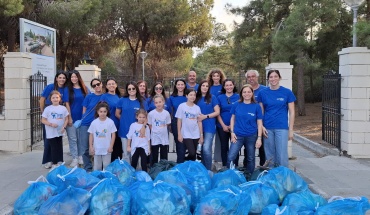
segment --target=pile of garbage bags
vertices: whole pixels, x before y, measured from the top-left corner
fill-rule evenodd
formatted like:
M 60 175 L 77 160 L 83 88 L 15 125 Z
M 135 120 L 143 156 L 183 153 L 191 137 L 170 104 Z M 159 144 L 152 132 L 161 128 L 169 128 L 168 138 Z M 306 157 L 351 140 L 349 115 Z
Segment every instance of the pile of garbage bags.
M 296 173 L 285 167 L 278 167 L 263 172 L 253 181 L 247 181 L 243 173 L 235 169 L 228 170 L 215 174 L 207 170 L 200 162 L 190 161 L 177 165 L 171 162 L 162 161 L 161 165 L 166 167 L 159 171 L 157 167 L 154 175 L 141 171 L 136 171 L 125 161 L 117 159 L 113 162 L 103 171 L 96 171 L 89 173 L 78 167 L 71 169 L 62 165 L 50 171 L 46 177 L 41 176 L 35 181 L 29 182 L 30 186 L 19 196 L 14 205 L 14 214 L 107 214 L 184 215 L 224 215 L 237 215 L 252 214 L 273 215 L 278 214 L 282 215 L 305 214 L 319 215 L 330 214 L 365 214 L 370 208 L 369 200 L 365 197 L 354 197 L 350 198 L 334 197 L 328 200 L 310 191 L 306 182 Z

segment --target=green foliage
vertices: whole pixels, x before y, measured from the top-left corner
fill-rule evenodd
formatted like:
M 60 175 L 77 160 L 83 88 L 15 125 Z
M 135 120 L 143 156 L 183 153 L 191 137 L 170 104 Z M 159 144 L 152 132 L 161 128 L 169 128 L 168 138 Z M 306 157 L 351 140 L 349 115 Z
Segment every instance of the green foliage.
M 24 8 L 23 1 L 21 0 L 0 0 L 0 15 L 3 15 L 7 17 L 12 16 L 14 16 L 22 12 Z
M 358 42 L 360 47 L 365 47 L 363 46 L 370 48 L 370 22 L 365 20 L 360 20 L 356 25 L 357 34 L 358 38 Z

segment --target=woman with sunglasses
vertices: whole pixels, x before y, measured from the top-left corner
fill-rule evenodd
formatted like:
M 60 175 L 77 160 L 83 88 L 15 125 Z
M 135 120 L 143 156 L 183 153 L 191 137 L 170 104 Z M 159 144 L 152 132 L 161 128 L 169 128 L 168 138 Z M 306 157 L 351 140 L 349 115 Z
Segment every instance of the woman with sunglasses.
M 46 86 L 41 95 L 39 102 L 41 112 L 44 112 L 45 107 L 51 105 L 50 94 L 52 91 L 56 90 L 61 94 L 62 98 L 62 103 L 65 104 L 66 108 L 67 108 L 68 112 L 70 112 L 68 87 L 66 87 L 67 75 L 68 74 L 63 71 L 58 71 L 54 79 L 54 83 Z M 43 130 L 44 150 L 42 162 L 42 163 L 45 168 L 51 168 L 52 164 L 51 155 L 51 149 L 49 144 L 46 138 L 45 126 L 43 123 Z M 71 120 L 70 116 L 68 120 Z
M 121 93 L 117 84 L 116 80 L 113 78 L 108 78 L 105 82 L 105 91 L 106 93 L 102 95 L 101 100 L 102 101 L 106 101 L 109 106 L 110 110 L 110 114 L 109 118 L 112 119 L 118 131 L 119 127 L 119 119 L 115 116 L 116 108 L 118 102 L 121 97 Z M 118 158 L 121 158 L 123 153 L 121 139 L 117 137 L 115 140 L 113 148 L 113 152 L 111 154 L 111 162 L 112 162 Z
M 165 90 L 163 84 L 160 82 L 156 82 L 154 86 L 152 88 L 149 95 L 150 95 L 149 98 L 146 99 L 148 106 L 148 113 L 156 108 L 155 104 L 153 99 L 155 95 L 162 95 L 165 100 L 164 109 L 168 111 L 169 111 L 168 104 L 168 99 L 166 97 Z
M 176 142 L 177 163 L 183 163 L 185 160 L 185 152 L 186 148 L 185 144 L 182 143 L 178 141 L 177 119 L 175 115 L 180 104 L 186 102 L 187 100 L 186 96 L 185 95 L 185 91 L 187 90 L 186 85 L 186 83 L 184 79 L 177 79 L 174 84 L 173 92 L 170 97 L 168 101 L 168 106 L 170 111 L 169 111 L 171 115 L 171 128 L 174 138 L 175 144 Z
M 69 100 L 71 110 L 70 114 L 71 118 L 66 129 L 68 137 L 69 147 L 72 158 L 73 158 L 70 167 L 74 167 L 79 164 L 82 165 L 83 161 L 82 156 L 83 152 L 78 150 L 79 149 L 78 144 L 77 137 L 77 129 L 73 126 L 73 122 L 78 121 L 76 120 L 81 120 L 82 116 L 83 105 L 82 104 L 85 98 L 90 92 L 84 83 L 81 76 L 78 71 L 74 70 L 69 72 L 68 82 Z
M 122 151 L 123 149 L 122 159 L 130 163 L 131 159 L 131 155 L 127 150 L 127 144 L 128 140 L 127 135 L 129 131 L 130 125 L 136 121 L 136 111 L 141 108 L 147 110 L 147 103 L 141 95 L 139 91 L 138 84 L 137 86 L 136 82 L 130 81 L 132 82 L 127 83 L 125 89 L 125 93 L 122 98 L 118 101 L 116 108 L 115 114 L 118 119 L 120 119 L 120 124 L 118 132 L 118 136 L 121 138 L 122 144 Z M 145 126 L 142 126 L 144 130 L 140 133 L 145 135 Z
M 84 165 L 84 169 L 89 172 L 91 172 L 93 167 L 91 161 L 91 157 L 89 153 L 89 136 L 88 129 L 90 125 L 95 118 L 94 116 L 95 112 L 95 108 L 100 101 L 103 93 L 103 85 L 100 79 L 96 78 L 93 78 L 90 83 L 90 85 L 94 92 L 86 96 L 83 102 L 83 108 L 82 113 L 83 113 L 81 121 L 81 125 L 78 129 L 78 142 L 79 150 L 82 154 L 83 161 Z
M 231 113 L 230 112 L 232 105 L 238 101 L 240 97 L 236 92 L 238 91 L 235 86 L 235 82 L 231 79 L 225 79 L 222 86 L 221 94 L 217 97 L 219 102 L 220 110 L 220 114 L 217 118 L 216 128 L 220 140 L 221 146 L 221 153 L 222 165 L 225 166 L 227 165 L 227 160 L 229 149 L 229 140 L 231 139 L 230 126 Z M 237 164 L 239 159 L 239 155 L 238 154 L 233 164 Z
M 143 80 L 139 80 L 137 83 L 137 84 L 139 91 L 140 95 L 145 99 L 147 99 L 149 97 L 148 92 L 148 86 L 147 82 Z

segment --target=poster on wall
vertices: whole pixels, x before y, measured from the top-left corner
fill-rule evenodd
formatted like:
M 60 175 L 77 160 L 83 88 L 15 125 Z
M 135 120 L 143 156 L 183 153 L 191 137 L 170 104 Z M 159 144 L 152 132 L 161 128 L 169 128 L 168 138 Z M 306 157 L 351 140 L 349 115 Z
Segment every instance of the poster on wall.
M 31 21 L 26 19 L 20 18 L 20 52 L 27 52 L 31 54 L 32 58 L 32 71 L 34 75 L 38 72 L 42 73 L 43 75 L 47 77 L 47 84 L 53 83 L 56 72 L 56 30 L 47 26 Z

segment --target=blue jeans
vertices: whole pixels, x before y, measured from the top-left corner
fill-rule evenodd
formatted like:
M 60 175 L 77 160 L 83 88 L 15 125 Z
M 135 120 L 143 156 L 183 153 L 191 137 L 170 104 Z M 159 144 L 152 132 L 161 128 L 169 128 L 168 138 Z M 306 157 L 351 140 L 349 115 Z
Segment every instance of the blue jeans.
M 213 133 L 204 133 L 203 139 L 204 137 L 204 142 L 202 148 L 202 162 L 204 166 L 205 166 L 207 170 L 211 170 L 212 164 L 212 147 L 213 141 L 215 134 Z
M 174 138 L 174 140 L 176 144 L 177 162 L 178 163 L 183 163 L 185 160 L 185 152 L 186 148 L 185 144 L 178 141 L 177 121 L 177 118 L 174 117 L 172 120 L 171 127 Z
M 270 166 L 271 168 L 275 165 L 283 166 L 288 167 L 288 137 L 289 133 L 288 129 L 267 129 L 268 134 L 268 138 L 264 138 L 264 147 L 265 151 L 266 159 L 267 160 L 271 159 Z
M 45 164 L 49 162 L 52 162 L 51 153 L 51 148 L 47 138 L 46 137 L 45 125 L 43 124 L 42 123 L 43 132 L 43 136 L 44 148 L 43 155 L 42 164 Z
M 128 139 L 126 138 L 121 138 L 122 146 L 123 153 L 122 154 L 122 160 L 124 160 L 130 164 L 131 164 L 131 153 L 127 151 Z
M 79 155 L 83 154 L 82 153 L 78 153 L 77 140 L 77 130 L 73 125 L 71 126 L 67 126 L 66 130 L 68 138 L 69 145 L 69 149 L 72 157 L 73 159 L 77 159 Z
M 77 129 L 78 133 L 78 145 L 79 151 L 82 155 L 83 160 L 84 164 L 84 169 L 89 172 L 91 172 L 93 168 L 91 161 L 91 157 L 89 153 L 89 135 L 88 130 L 89 126 L 81 126 L 81 127 Z
M 249 173 L 253 173 L 253 172 L 255 168 L 255 146 L 257 138 L 257 135 L 254 135 L 250 136 L 244 136 L 246 137 L 241 136 L 237 136 L 237 142 L 235 143 L 231 143 L 229 152 L 227 166 L 229 169 L 231 161 L 234 161 L 239 152 L 243 145 L 247 150 L 247 154 L 244 155 L 247 157 L 247 163 L 246 167 Z

